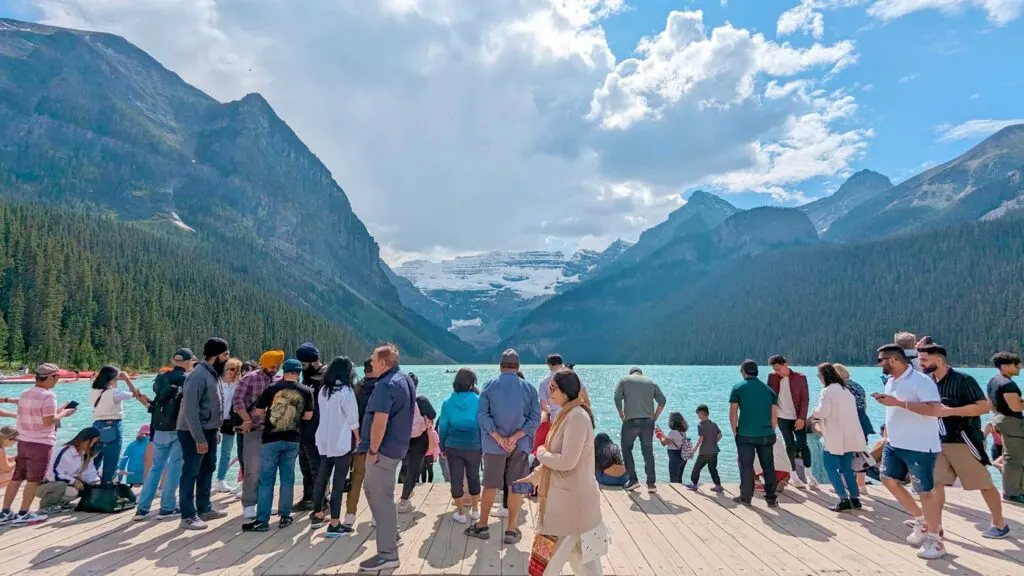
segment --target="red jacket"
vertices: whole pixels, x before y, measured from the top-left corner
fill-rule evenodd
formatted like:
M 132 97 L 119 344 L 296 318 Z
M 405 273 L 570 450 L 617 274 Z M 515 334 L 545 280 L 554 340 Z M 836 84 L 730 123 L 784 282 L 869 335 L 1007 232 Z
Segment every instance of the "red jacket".
M 808 385 L 806 377 L 802 374 L 795 371 L 791 371 L 789 377 L 789 382 L 792 398 L 797 414 L 797 419 L 806 420 L 808 411 L 809 397 Z M 768 386 L 777 394 L 779 394 L 781 378 L 773 372 L 768 377 Z

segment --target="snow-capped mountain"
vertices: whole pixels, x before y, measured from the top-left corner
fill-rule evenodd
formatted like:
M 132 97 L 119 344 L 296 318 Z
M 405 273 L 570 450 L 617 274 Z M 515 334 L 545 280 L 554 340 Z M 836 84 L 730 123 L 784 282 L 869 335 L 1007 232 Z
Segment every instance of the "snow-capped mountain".
M 549 298 L 563 291 L 614 259 L 632 245 L 619 239 L 602 252 L 583 250 L 570 254 L 558 251 L 497 251 L 436 262 L 417 260 L 406 262 L 394 269 L 395 274 L 407 280 L 430 300 L 440 304 L 444 311 L 444 327 L 471 344 L 487 347 L 499 341 L 505 329 L 512 329 L 521 316 Z M 420 299 L 403 298 L 403 304 L 415 311 L 424 304 Z M 425 318 L 437 318 L 432 309 L 430 314 L 421 313 Z

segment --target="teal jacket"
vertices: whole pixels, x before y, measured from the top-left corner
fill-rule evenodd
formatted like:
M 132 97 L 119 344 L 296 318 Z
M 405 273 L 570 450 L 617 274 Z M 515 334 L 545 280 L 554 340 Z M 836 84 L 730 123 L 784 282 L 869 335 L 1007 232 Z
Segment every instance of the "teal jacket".
M 442 404 L 440 415 L 438 419 L 437 426 L 439 441 L 442 451 L 451 448 L 480 451 L 481 447 L 481 439 L 480 428 L 477 417 L 479 405 L 479 395 L 471 391 L 453 393 Z
M 149 442 L 149 438 L 145 436 L 142 440 L 137 439 L 132 442 L 126 447 L 125 452 L 119 464 L 118 469 L 126 472 L 126 476 L 125 483 L 134 485 L 144 483 L 144 465 L 145 455 Z

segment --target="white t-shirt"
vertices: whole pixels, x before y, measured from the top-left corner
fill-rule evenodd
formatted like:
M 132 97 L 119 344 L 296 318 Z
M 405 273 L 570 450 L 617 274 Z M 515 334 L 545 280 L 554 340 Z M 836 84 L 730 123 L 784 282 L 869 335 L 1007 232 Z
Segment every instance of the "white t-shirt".
M 133 398 L 133 394 L 129 391 L 117 388 L 109 389 L 102 390 L 96 389 L 91 390 L 89 402 L 94 406 L 93 412 L 94 420 L 123 420 L 123 401 Z
M 781 378 L 778 399 L 778 418 L 789 420 L 794 420 L 798 419 L 795 405 L 792 397 L 792 393 L 790 385 L 790 379 L 788 376 Z
M 941 452 L 941 444 L 938 425 L 939 418 L 920 415 L 905 409 L 901 406 L 886 407 L 886 428 L 888 443 L 896 448 L 921 452 Z M 912 368 L 908 369 L 900 378 L 889 377 L 885 386 L 885 394 L 893 397 L 902 402 L 930 402 L 941 403 L 941 398 L 936 383 L 928 376 Z
M 319 392 L 319 399 L 320 416 L 315 438 L 317 449 L 322 456 L 329 457 L 339 457 L 349 453 L 353 447 L 353 430 L 359 428 L 358 406 L 352 387 L 345 386 L 328 397 L 326 387 Z

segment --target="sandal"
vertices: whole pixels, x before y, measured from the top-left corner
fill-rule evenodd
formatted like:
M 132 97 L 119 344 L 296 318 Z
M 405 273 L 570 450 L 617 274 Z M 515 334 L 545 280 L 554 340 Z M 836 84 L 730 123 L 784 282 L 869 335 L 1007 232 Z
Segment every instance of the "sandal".
M 506 544 L 513 544 L 517 543 L 521 540 L 522 536 L 521 532 L 517 529 L 511 529 L 504 532 L 503 542 Z

